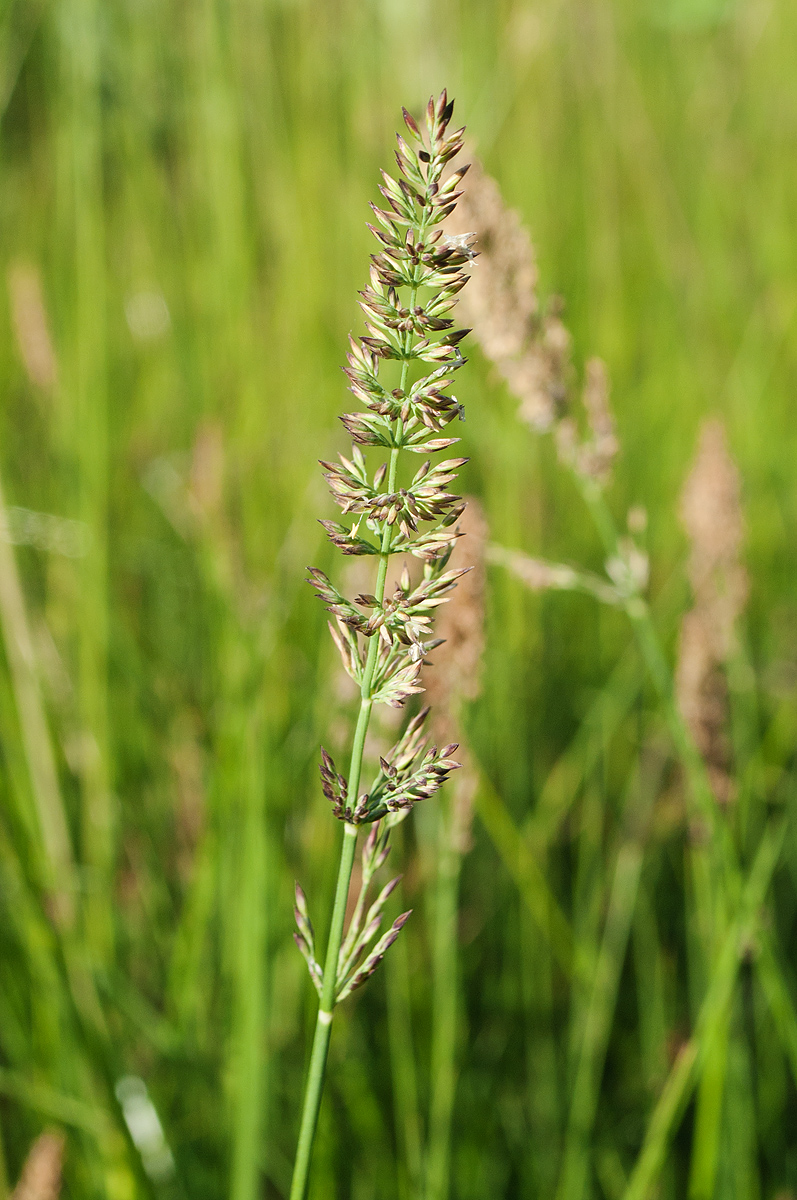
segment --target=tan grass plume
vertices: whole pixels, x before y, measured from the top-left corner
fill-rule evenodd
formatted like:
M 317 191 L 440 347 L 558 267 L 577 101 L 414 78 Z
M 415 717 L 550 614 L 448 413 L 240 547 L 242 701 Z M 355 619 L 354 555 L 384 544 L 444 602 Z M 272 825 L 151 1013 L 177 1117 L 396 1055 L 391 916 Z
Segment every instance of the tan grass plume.
M 65 1138 L 59 1131 L 48 1130 L 42 1133 L 33 1144 L 28 1154 L 18 1183 L 12 1194 L 11 1200 L 58 1200 L 61 1189 L 62 1166 Z
M 688 571 L 693 594 L 693 605 L 682 621 L 676 677 L 677 700 L 684 718 L 705 761 L 717 800 L 724 804 L 733 798 L 732 762 L 728 735 L 729 711 L 726 666 L 735 646 L 736 626 L 748 596 L 748 577 L 740 558 L 744 532 L 739 472 L 728 450 L 723 423 L 713 418 L 702 425 L 697 454 L 682 491 L 680 514 L 690 542 Z
M 522 417 L 538 430 L 550 428 L 564 399 L 570 359 L 570 336 L 559 318 L 556 304 L 547 314 L 541 314 L 537 292 L 538 274 L 533 244 L 517 213 L 504 205 L 499 186 L 475 160 L 463 185 L 463 197 L 447 223 L 450 233 L 475 233 L 476 264 L 461 302 L 462 315 L 471 327 L 486 357 L 495 364 L 510 390 L 520 400 Z
M 539 433 L 554 429 L 559 455 L 568 466 L 602 484 L 607 482 L 618 447 L 609 401 L 609 376 L 601 359 L 593 358 L 586 364 L 582 399 L 586 429 L 583 436 L 573 413 L 575 375 L 571 355 L 571 336 L 562 319 L 562 301 L 554 296 L 543 306 L 538 296 L 538 273 L 533 243 L 517 212 L 505 206 L 498 184 L 475 159 L 463 184 L 463 195 L 456 211 L 446 222 L 453 235 L 471 234 L 476 255 L 469 284 L 461 299 L 461 310 L 485 356 L 495 365 L 511 393 L 519 400 L 519 418 Z

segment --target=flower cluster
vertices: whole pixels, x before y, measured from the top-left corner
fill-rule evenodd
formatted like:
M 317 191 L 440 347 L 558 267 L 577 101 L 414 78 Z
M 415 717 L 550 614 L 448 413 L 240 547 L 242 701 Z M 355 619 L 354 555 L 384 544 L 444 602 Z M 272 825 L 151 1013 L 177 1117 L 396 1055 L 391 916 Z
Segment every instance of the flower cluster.
M 436 746 L 429 747 L 429 739 L 422 734 L 430 709 L 426 707 L 410 721 L 401 737 L 385 757 L 380 757 L 380 769 L 370 789 L 362 794 L 353 805 L 348 799 L 346 780 L 339 774 L 332 758 L 323 748 L 320 770 L 324 794 L 332 805 L 334 815 L 353 824 L 375 822 L 391 814 L 404 814 L 416 803 L 433 795 L 442 785 L 450 772 L 460 765 L 451 757 L 457 749 L 457 743 L 446 745 L 440 752 Z
M 351 454 L 321 465 L 343 521 L 322 521 L 331 542 L 348 555 L 370 555 L 377 559 L 374 590 L 348 598 L 318 568 L 309 568 L 309 580 L 333 617 L 330 630 L 346 670 L 358 686 L 361 701 L 348 781 L 322 748 L 321 785 L 336 817 L 351 827 L 371 825 L 363 850 L 360 894 L 342 945 L 343 909 L 332 931 L 324 971 L 315 957 L 314 936 L 303 892 L 296 886 L 296 940 L 327 1011 L 371 976 L 410 914 L 403 913 L 378 941 L 382 910 L 398 879 L 386 884 L 366 912 L 366 898 L 372 877 L 387 857 L 390 828 L 418 803 L 434 794 L 458 764 L 452 757 L 458 746 L 432 747 L 423 732 L 429 709 L 416 715 L 381 763 L 370 788 L 360 791 L 363 753 L 372 706 L 379 702 L 398 708 L 422 690 L 420 674 L 428 653 L 441 643 L 433 637 L 433 618 L 464 572 L 447 568 L 466 503 L 454 490 L 457 471 L 468 461 L 463 457 L 431 458 L 457 444 L 446 430 L 464 412 L 452 389 L 455 374 L 465 361 L 459 346 L 468 330 L 456 328 L 451 313 L 467 278 L 463 269 L 473 257 L 469 236 L 447 236 L 442 223 L 453 212 L 466 168 L 448 168 L 461 147 L 463 130 L 449 132 L 453 106 L 444 93 L 426 109 L 426 134 L 404 110 L 409 138 L 398 136 L 398 178 L 382 173 L 383 206 L 372 205 L 375 223 L 369 226 L 380 246 L 371 259 L 370 282 L 360 296 L 367 332 L 351 341 L 345 372 L 350 390 L 365 411 L 345 413 L 341 419 L 353 442 Z M 397 583 L 387 591 L 388 563 L 397 553 L 413 557 L 422 566 L 412 570 L 405 562 Z M 402 450 L 424 457 L 409 470 L 399 469 Z M 365 459 L 369 450 L 383 453 L 376 467 Z
M 388 831 L 374 824 L 364 844 L 361 855 L 361 879 L 359 892 L 347 933 L 338 955 L 334 994 L 336 1003 L 345 998 L 364 983 L 374 973 L 409 917 L 410 911 L 400 914 L 381 938 L 375 941 L 381 926 L 383 910 L 388 899 L 401 880 L 401 876 L 394 877 L 381 890 L 366 911 L 367 896 L 374 874 L 385 862 L 389 854 Z M 294 914 L 298 930 L 294 935 L 294 939 L 307 964 L 313 983 L 320 996 L 323 986 L 324 973 L 316 957 L 315 938 L 304 892 L 297 882 L 295 889 L 295 903 Z
M 454 374 L 465 361 L 458 346 L 468 330 L 455 329 L 451 313 L 467 278 L 462 268 L 474 257 L 466 238 L 446 237 L 440 223 L 452 212 L 460 195 L 459 185 L 468 167 L 462 167 L 443 180 L 445 168 L 462 147 L 462 130 L 448 134 L 453 105 L 444 92 L 436 103 L 430 100 L 426 115 L 428 148 L 415 120 L 403 111 L 411 142 L 398 135 L 398 180 L 383 172 L 381 191 L 386 207 L 371 206 L 377 223 L 369 225 L 381 247 L 372 258 L 369 286 L 360 294 L 368 334 L 351 340 L 346 373 L 352 393 L 367 411 L 343 414 L 341 420 L 355 443 L 351 460 L 341 457 L 340 464 L 323 463 L 334 498 L 344 513 L 358 517 L 352 526 L 323 522 L 333 542 L 348 554 L 380 554 L 384 524 L 398 527 L 404 540 L 400 547 L 431 562 L 457 537 L 455 523 L 462 510 L 460 498 L 445 491 L 464 459 L 452 459 L 432 469 L 427 462 L 406 487 L 396 487 L 387 463 L 382 463 L 370 480 L 360 446 L 376 446 L 394 452 L 404 449 L 419 454 L 434 453 L 454 445 L 456 438 L 436 437 L 463 409 L 450 390 Z M 428 537 L 415 544 L 419 523 L 434 521 L 437 527 L 434 549 Z M 387 361 L 400 364 L 400 379 L 386 382 L 379 370 Z M 361 525 L 372 537 L 360 535 Z
M 441 224 L 454 210 L 467 167 L 446 171 L 461 147 L 463 130 L 449 132 L 453 106 L 444 93 L 426 109 L 426 136 L 407 111 L 403 111 L 409 137 L 398 136 L 397 179 L 383 172 L 381 189 L 384 205 L 371 204 L 375 221 L 369 227 L 380 245 L 371 262 L 370 283 L 360 295 L 367 333 L 351 340 L 346 373 L 350 389 L 366 411 L 343 414 L 342 421 L 353 440 L 351 455 L 320 464 L 345 522 L 322 521 L 332 543 L 349 555 L 371 555 L 380 559 L 375 591 L 347 599 L 321 570 L 310 568 L 309 579 L 335 619 L 329 626 L 344 665 L 366 700 L 399 707 L 420 690 L 420 673 L 426 654 L 438 644 L 432 637 L 433 617 L 463 572 L 446 569 L 465 503 L 452 487 L 465 458 L 450 457 L 436 463 L 430 456 L 450 448 L 459 439 L 440 435 L 464 411 L 451 389 L 455 373 L 465 363 L 459 346 L 467 330 L 455 328 L 452 311 L 467 278 L 463 269 L 473 257 L 468 236 L 447 237 Z M 435 755 L 403 769 L 391 763 L 379 787 L 380 800 L 349 797 L 347 782 L 325 753 L 320 769 L 324 789 L 337 816 L 348 822 L 372 821 L 431 793 L 452 767 L 448 754 Z M 422 578 L 413 582 L 406 566 L 392 595 L 385 595 L 386 568 L 391 554 L 409 554 L 423 563 Z M 401 480 L 398 459 L 401 450 L 426 456 L 419 468 Z M 386 457 L 372 471 L 363 452 L 367 447 L 382 448 Z M 385 378 L 393 364 L 394 378 Z

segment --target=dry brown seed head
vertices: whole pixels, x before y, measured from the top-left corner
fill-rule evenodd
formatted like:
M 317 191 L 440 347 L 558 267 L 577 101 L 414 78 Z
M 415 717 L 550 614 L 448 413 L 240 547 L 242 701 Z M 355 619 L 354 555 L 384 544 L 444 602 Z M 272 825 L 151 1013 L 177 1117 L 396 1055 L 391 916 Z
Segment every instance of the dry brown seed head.
M 729 453 L 723 426 L 719 420 L 713 419 L 703 423 L 697 456 L 682 493 L 680 515 L 690 541 L 689 575 L 696 600 L 704 607 L 711 607 L 722 655 L 726 657 L 731 648 L 733 625 L 746 603 L 748 587 L 747 575 L 739 560 L 744 533 L 744 525 L 741 504 L 741 483 L 738 470 Z
M 720 803 L 727 803 L 734 795 L 728 732 L 729 706 L 725 667 L 734 647 L 736 625 L 747 599 L 748 579 L 740 558 L 744 530 L 739 473 L 727 449 L 723 426 L 717 419 L 704 422 L 695 462 L 685 484 L 681 500 L 681 516 L 690 540 L 689 574 L 695 599 L 681 626 L 676 681 L 677 700 L 683 716 L 706 763 L 714 792 Z

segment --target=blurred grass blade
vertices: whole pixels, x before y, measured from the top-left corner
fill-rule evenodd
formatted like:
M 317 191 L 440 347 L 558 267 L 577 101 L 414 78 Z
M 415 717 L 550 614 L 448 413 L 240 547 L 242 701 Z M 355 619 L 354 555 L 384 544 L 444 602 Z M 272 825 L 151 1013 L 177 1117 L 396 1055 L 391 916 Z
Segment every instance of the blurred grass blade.
M 755 971 L 770 1010 L 782 1048 L 787 1058 L 795 1085 L 797 1085 L 797 1011 L 779 965 L 776 958 L 769 931 L 762 927 L 757 936 L 757 952 L 754 959 Z
M 58 0 L 64 92 L 62 117 L 64 142 L 68 150 L 62 187 L 64 231 L 68 231 L 70 322 L 64 373 L 71 443 L 65 450 L 78 465 L 77 502 L 79 516 L 89 529 L 88 551 L 80 560 L 80 600 L 75 617 L 78 633 L 78 700 L 84 738 L 79 763 L 81 786 L 81 848 L 88 886 L 85 902 L 85 927 L 90 948 L 98 964 L 109 960 L 113 938 L 112 872 L 114 863 L 113 810 L 109 772 L 107 677 L 108 635 L 107 564 L 108 470 L 105 229 L 101 95 L 101 7 L 97 0 Z
M 0 26 L 0 119 L 5 112 L 15 88 L 27 54 L 46 6 L 46 0 L 10 0 L 5 6 L 5 10 Z
M 719 1162 L 723 1111 L 732 1013 L 729 1005 L 705 1042 L 702 1057 L 702 1072 L 698 1089 L 692 1156 L 689 1181 L 689 1200 L 714 1200 Z
M 518 829 L 502 799 L 482 772 L 480 776 L 475 805 L 479 816 L 503 861 L 540 929 L 549 940 L 553 954 L 562 970 L 569 976 L 574 969 L 580 969 L 578 960 L 574 965 L 574 946 L 571 928 L 552 892 L 537 858 L 537 854 Z
M 74 921 L 76 892 L 71 842 L 59 784 L 56 765 L 40 687 L 31 632 L 13 548 L 7 540 L 0 535 L 0 619 L 13 688 L 41 841 L 42 864 L 45 885 L 54 892 L 56 914 L 62 923 L 70 926 Z M 0 514 L 4 511 L 3 488 L 0 480 Z
M 64 1095 L 44 1084 L 31 1081 L 27 1075 L 0 1066 L 0 1093 L 17 1101 L 46 1118 L 95 1134 L 102 1133 L 109 1122 L 105 1113 L 74 1097 Z
M 586 779 L 592 774 L 604 750 L 633 707 L 644 681 L 637 653 L 631 648 L 625 652 L 584 718 L 575 736 L 547 775 L 534 808 L 525 824 L 524 831 L 533 845 L 551 845 Z
M 624 1196 L 624 1200 L 648 1200 L 662 1165 L 670 1138 L 687 1102 L 706 1055 L 727 1017 L 740 960 L 757 926 L 759 914 L 778 860 L 785 835 L 786 822 L 768 825 L 763 835 L 740 900 L 738 914 L 728 929 L 713 967 L 710 985 L 691 1038 L 682 1048 L 667 1080 L 649 1121 L 643 1145 Z
M 588 1194 L 589 1158 L 589 1143 L 595 1119 L 608 1042 L 614 1014 L 620 977 L 626 953 L 644 855 L 644 842 L 653 804 L 661 779 L 661 765 L 655 765 L 644 757 L 635 771 L 626 795 L 625 822 L 629 829 L 629 837 L 620 847 L 615 864 L 606 918 L 589 1001 L 579 1026 L 580 1048 L 572 1093 L 563 1165 L 556 1200 L 580 1200 Z

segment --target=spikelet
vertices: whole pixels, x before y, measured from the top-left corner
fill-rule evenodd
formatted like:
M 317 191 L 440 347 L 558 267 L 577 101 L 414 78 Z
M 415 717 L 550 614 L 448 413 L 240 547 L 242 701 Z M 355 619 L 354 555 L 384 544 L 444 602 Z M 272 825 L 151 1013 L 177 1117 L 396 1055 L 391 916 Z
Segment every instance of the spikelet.
M 57 1200 L 60 1194 L 64 1139 L 63 1135 L 56 1131 L 50 1130 L 42 1133 L 33 1144 L 28 1154 L 18 1183 L 12 1194 L 11 1200 Z
M 683 617 L 675 682 L 679 708 L 706 763 L 715 796 L 721 804 L 733 798 L 730 749 L 728 743 L 728 696 L 725 666 L 735 646 L 735 626 L 743 610 L 748 592 L 748 578 L 740 559 L 744 531 L 738 471 L 728 451 L 723 425 L 717 419 L 704 422 L 695 462 L 686 481 L 681 498 L 681 518 L 690 541 L 689 576 L 693 593 L 693 608 Z

